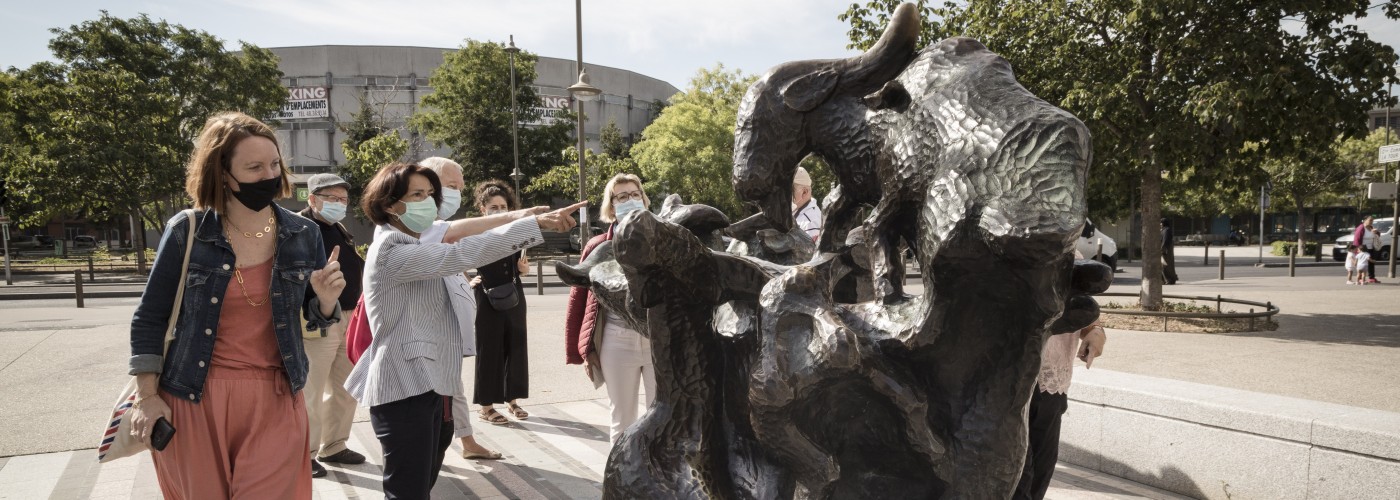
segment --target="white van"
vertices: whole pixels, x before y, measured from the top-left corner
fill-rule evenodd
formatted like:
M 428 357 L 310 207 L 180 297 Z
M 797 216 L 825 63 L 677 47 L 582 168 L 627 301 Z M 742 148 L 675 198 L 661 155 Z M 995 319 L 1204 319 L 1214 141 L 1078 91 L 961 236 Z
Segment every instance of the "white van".
M 1080 236 L 1075 243 L 1075 249 L 1086 258 L 1093 260 L 1098 252 L 1098 244 L 1102 241 L 1102 254 L 1098 260 L 1108 265 L 1114 270 L 1118 270 L 1116 253 L 1117 249 L 1115 241 L 1097 229 L 1092 222 L 1086 219 L 1085 224 Z

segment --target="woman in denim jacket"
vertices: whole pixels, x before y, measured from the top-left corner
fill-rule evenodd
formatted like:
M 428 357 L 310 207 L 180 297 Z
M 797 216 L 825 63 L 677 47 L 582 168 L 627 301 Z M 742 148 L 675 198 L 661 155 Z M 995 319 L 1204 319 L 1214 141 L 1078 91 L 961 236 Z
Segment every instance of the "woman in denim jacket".
M 146 443 L 156 419 L 166 418 L 178 431 L 164 451 L 152 453 L 158 479 L 164 498 L 264 498 L 309 499 L 312 495 L 307 419 L 301 389 L 305 382 L 308 366 L 301 340 L 301 317 L 312 318 L 307 326 L 319 330 L 339 320 L 338 297 L 345 284 L 335 253 L 326 259 L 321 238 L 313 223 L 272 203 L 291 193 L 290 173 L 283 164 L 274 133 L 268 126 L 242 113 L 228 112 L 211 116 L 197 140 L 187 171 L 187 193 L 195 203 L 194 238 L 186 282 L 179 282 L 190 218 L 181 212 L 167 223 L 147 286 L 132 321 L 130 373 L 138 377 L 138 398 L 133 408 L 133 433 Z M 174 337 L 168 351 L 162 349 L 177 287 L 186 287 Z

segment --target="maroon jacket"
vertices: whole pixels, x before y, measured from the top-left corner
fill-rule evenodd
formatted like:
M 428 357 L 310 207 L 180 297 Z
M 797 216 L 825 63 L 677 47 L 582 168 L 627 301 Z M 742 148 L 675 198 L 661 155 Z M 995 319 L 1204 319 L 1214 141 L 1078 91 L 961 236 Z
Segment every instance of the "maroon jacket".
M 583 364 L 585 357 L 593 352 L 592 340 L 595 329 L 599 323 L 600 306 L 589 289 L 581 287 L 573 287 L 570 291 L 566 312 L 566 364 Z M 589 240 L 581 252 L 579 261 L 583 261 L 597 245 L 612 238 L 612 227 L 606 232 L 598 235 Z

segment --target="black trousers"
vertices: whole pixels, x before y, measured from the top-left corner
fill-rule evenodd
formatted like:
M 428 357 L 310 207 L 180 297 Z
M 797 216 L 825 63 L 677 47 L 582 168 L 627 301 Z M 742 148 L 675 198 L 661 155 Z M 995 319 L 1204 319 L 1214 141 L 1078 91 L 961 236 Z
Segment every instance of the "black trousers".
M 1028 420 L 1029 436 L 1027 454 L 1022 475 L 1012 498 L 1016 500 L 1040 500 L 1044 498 L 1050 484 L 1058 458 L 1058 449 L 1062 415 L 1067 409 L 1067 395 L 1044 392 L 1037 388 L 1030 402 Z
M 1165 282 L 1168 284 L 1175 284 L 1178 279 L 1178 276 L 1175 268 L 1174 249 L 1163 249 L 1163 255 L 1164 262 L 1163 271 Z
M 451 418 L 445 418 L 445 398 L 432 391 L 416 396 L 370 408 L 371 423 L 383 450 L 384 462 L 382 485 L 386 500 L 401 499 L 429 499 L 453 435 Z
M 1367 249 L 1366 251 L 1369 256 L 1367 274 L 1368 272 L 1368 279 L 1376 279 L 1375 269 L 1376 261 L 1379 259 L 1380 251 L 1376 249 Z
M 475 381 L 473 403 L 479 405 L 493 405 L 528 397 L 529 389 L 526 307 L 525 293 L 519 293 L 520 300 L 513 309 L 498 311 L 491 307 L 482 287 L 478 286 L 475 291 L 478 307 L 475 323 L 477 352 L 475 363 Z

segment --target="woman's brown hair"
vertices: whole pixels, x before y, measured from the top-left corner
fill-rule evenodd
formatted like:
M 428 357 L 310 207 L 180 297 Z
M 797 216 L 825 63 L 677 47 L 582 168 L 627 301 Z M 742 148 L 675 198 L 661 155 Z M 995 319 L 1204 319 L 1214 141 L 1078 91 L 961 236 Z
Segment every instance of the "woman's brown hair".
M 224 179 L 230 169 L 229 161 L 235 148 L 241 141 L 250 137 L 263 137 L 272 141 L 281 161 L 280 147 L 273 130 L 261 121 L 240 112 L 230 111 L 215 114 L 208 119 L 197 139 L 187 167 L 186 191 L 196 209 L 210 209 L 220 213 L 229 195 Z M 278 199 L 289 197 L 292 193 L 291 173 L 282 159 L 282 188 L 278 195 Z
M 506 202 L 508 209 L 512 211 L 520 209 L 520 204 L 510 186 L 500 180 L 492 179 L 479 183 L 474 190 L 474 195 L 477 207 L 482 208 L 490 198 L 498 196 L 502 197 Z
M 362 211 L 376 224 L 389 224 L 395 215 L 389 212 L 389 208 L 407 193 L 411 177 L 415 174 L 420 174 L 426 177 L 433 187 L 432 197 L 437 207 L 442 205 L 442 188 L 440 178 L 431 170 L 420 165 L 395 162 L 386 165 L 379 170 L 368 184 L 361 197 Z

